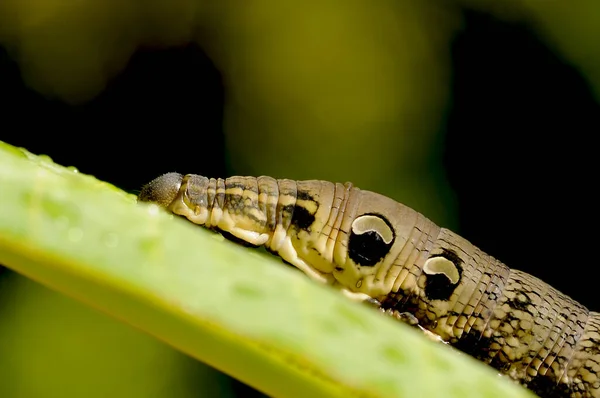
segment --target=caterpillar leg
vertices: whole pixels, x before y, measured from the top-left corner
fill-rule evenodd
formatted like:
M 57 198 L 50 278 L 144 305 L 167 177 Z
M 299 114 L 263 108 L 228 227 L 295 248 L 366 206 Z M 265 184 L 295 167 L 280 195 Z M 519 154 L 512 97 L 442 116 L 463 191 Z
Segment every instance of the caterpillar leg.
M 440 336 L 424 328 L 420 325 L 418 320 L 413 314 L 406 312 L 400 312 L 396 310 L 388 309 L 383 311 L 384 313 L 411 326 L 419 328 L 423 334 L 431 340 L 440 343 L 449 344 L 443 340 Z
M 416 327 L 427 337 L 431 340 L 435 342 L 449 344 L 441 338 L 441 337 L 434 333 L 426 329 L 419 325 L 418 319 L 412 314 L 408 312 L 399 312 L 398 310 L 390 309 L 386 309 L 382 308 L 380 301 L 371 297 L 369 297 L 362 301 L 368 305 L 379 309 L 383 313 L 411 326 Z
M 375 300 L 365 293 L 353 292 L 347 289 L 340 289 L 340 290 L 344 296 L 354 301 L 360 302 L 364 302 L 368 300 Z
M 286 262 L 297 268 L 312 279 L 318 282 L 328 284 L 333 284 L 335 279 L 332 274 L 324 274 L 313 268 L 298 256 L 296 250 L 285 233 L 281 233 L 278 228 L 274 234 L 271 242 L 267 242 L 267 248 L 277 254 Z
M 239 239 L 246 242 L 251 245 L 256 247 L 264 245 L 269 239 L 269 234 L 264 233 L 260 233 L 244 229 L 243 228 L 233 227 L 228 230 L 227 232 Z

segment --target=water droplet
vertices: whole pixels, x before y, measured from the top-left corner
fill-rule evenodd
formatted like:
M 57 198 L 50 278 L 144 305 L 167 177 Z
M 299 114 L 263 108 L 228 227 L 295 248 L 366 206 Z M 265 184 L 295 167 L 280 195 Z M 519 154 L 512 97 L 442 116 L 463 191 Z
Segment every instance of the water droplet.
M 260 298 L 264 296 L 263 292 L 257 287 L 249 284 L 243 283 L 245 284 L 239 283 L 233 286 L 233 290 L 235 294 L 238 294 L 244 297 L 244 299 L 253 298 Z
M 79 173 L 79 171 L 76 167 L 72 166 L 68 166 L 67 169 L 72 172 L 75 173 Z
M 75 243 L 80 241 L 82 239 L 83 235 L 83 231 L 79 228 L 70 228 L 68 232 L 68 238 L 70 241 Z
M 43 154 L 39 154 L 41 155 L 38 155 L 38 159 L 42 162 L 54 163 L 51 157 L 47 155 Z
M 405 354 L 400 351 L 397 347 L 393 346 L 386 346 L 382 348 L 382 352 L 383 356 L 391 362 L 396 363 L 405 363 L 407 358 Z
M 107 233 L 103 238 L 103 243 L 109 248 L 114 248 L 118 245 L 119 241 L 119 239 L 118 234 L 110 232 L 112 233 Z
M 155 216 L 159 214 L 160 209 L 158 205 L 154 204 L 152 204 L 148 206 L 148 212 L 151 216 Z

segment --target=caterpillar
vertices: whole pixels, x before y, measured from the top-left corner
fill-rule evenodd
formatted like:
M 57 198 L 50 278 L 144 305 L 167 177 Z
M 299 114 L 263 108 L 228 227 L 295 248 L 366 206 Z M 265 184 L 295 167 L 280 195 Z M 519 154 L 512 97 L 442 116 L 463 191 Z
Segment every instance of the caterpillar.
M 592 311 L 534 276 L 508 267 L 450 230 L 440 227 L 416 211 L 388 197 L 345 184 L 317 180 L 299 181 L 267 177 L 234 177 L 218 179 L 191 174 L 167 173 L 151 181 L 142 188 L 138 196 L 139 202 L 152 202 L 197 224 L 220 231 L 225 236 L 252 246 L 263 246 L 316 281 L 334 286 L 351 299 L 366 302 L 395 317 L 418 327 L 442 341 L 491 366 L 542 397 L 600 397 L 600 314 Z

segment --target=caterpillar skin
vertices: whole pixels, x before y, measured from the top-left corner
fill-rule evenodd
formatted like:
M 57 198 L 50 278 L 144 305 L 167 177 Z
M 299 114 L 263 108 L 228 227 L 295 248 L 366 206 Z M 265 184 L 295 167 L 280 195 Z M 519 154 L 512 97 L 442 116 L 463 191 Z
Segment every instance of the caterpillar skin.
M 157 178 L 142 188 L 138 201 L 155 203 L 197 224 L 216 229 L 255 246 L 262 245 L 315 280 L 335 286 L 351 298 L 376 303 L 381 310 L 401 318 L 413 319 L 418 326 L 450 345 L 486 363 L 543 397 L 600 397 L 600 314 L 587 308 L 535 277 L 510 268 L 451 231 L 438 226 L 419 213 L 385 196 L 356 188 L 350 183 L 342 184 L 316 180 L 298 181 L 265 177 L 236 177 L 217 179 L 188 174 L 169 173 Z

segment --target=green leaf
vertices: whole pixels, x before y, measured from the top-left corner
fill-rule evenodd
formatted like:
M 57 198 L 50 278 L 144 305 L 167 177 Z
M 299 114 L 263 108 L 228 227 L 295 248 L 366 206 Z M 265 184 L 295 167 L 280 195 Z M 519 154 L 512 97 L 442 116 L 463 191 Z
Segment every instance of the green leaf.
M 38 157 L 0 142 L 0 262 L 16 271 L 138 328 L 186 353 L 275 397 L 415 397 L 532 397 L 530 393 L 467 356 L 445 346 L 430 341 L 414 330 L 365 306 L 352 302 L 330 288 L 316 284 L 275 257 L 225 241 L 220 236 L 168 214 L 153 205 L 137 204 L 134 197 L 106 183 L 55 164 L 48 157 Z

